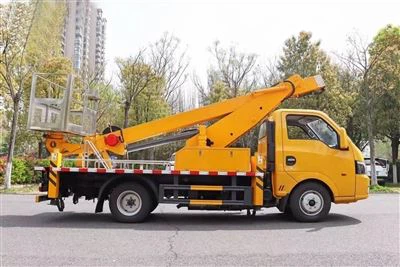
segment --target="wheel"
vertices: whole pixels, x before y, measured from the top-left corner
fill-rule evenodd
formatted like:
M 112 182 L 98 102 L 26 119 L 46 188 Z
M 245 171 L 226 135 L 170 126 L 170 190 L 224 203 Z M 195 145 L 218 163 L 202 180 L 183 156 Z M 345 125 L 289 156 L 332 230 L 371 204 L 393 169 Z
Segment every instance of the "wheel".
M 285 209 L 283 213 L 287 216 L 292 216 L 292 212 L 290 208 L 290 205 L 289 202 Z
M 122 183 L 124 184 L 117 185 L 112 191 L 110 195 L 109 204 L 111 212 L 113 216 L 116 220 L 120 222 L 135 223 L 144 221 L 149 214 L 153 205 L 151 197 L 147 189 L 141 185 L 137 183 Z
M 290 209 L 292 215 L 296 220 L 304 222 L 316 222 L 321 220 L 325 218 L 329 212 L 331 205 L 331 198 L 329 193 L 326 188 L 322 185 L 314 182 L 308 182 L 298 186 L 291 194 L 289 201 Z

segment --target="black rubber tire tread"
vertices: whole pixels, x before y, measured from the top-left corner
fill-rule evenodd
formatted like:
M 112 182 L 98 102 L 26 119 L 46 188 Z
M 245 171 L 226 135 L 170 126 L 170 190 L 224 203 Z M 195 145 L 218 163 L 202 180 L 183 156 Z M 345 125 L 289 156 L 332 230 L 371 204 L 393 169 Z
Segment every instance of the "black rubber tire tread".
M 158 204 L 158 201 L 154 200 L 152 202 L 152 206 L 150 210 L 150 213 L 154 211 L 158 206 L 159 202 Z
M 126 182 L 128 183 L 123 183 L 116 186 L 111 192 L 109 202 L 110 211 L 116 221 L 126 223 L 136 223 L 143 222 L 147 218 L 151 211 L 152 205 L 153 207 L 153 202 L 150 195 L 148 190 L 140 184 L 132 182 Z M 141 198 L 142 202 L 142 206 L 140 211 L 136 214 L 132 216 L 127 216 L 123 214 L 118 210 L 117 203 L 118 196 L 126 190 L 132 190 L 139 194 Z
M 287 205 L 283 213 L 286 215 L 291 217 L 292 216 L 292 212 L 290 208 L 290 205 L 289 200 L 287 204 Z
M 316 182 L 305 182 L 294 189 L 290 196 L 289 203 L 291 214 L 296 221 L 305 222 L 317 222 L 322 220 L 326 217 L 330 210 L 331 204 L 331 198 L 329 193 L 326 188 L 322 185 Z M 324 201 L 324 205 L 320 213 L 316 215 L 312 216 L 308 215 L 302 211 L 300 207 L 299 200 L 302 194 L 308 190 L 314 190 L 320 193 Z

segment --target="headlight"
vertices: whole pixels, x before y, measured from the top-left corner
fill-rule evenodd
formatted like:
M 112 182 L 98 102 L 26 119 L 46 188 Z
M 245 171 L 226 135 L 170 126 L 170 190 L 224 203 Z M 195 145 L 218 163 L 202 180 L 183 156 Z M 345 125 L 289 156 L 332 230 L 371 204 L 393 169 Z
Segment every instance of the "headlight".
M 364 162 L 362 161 L 356 161 L 355 164 L 355 170 L 356 174 L 366 174 L 366 166 Z

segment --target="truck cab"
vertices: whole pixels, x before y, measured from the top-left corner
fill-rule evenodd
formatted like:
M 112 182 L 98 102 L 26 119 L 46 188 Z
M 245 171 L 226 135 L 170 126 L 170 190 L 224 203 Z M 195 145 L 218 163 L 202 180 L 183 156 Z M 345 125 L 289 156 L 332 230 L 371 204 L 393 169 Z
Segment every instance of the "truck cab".
M 269 118 L 261 124 L 259 133 L 257 157 L 257 168 L 270 173 L 273 197 L 285 201 L 289 201 L 289 196 L 300 188 L 301 196 L 296 203 L 293 201 L 285 206 L 305 212 L 306 214 L 318 216 L 323 210 L 324 202 L 347 203 L 367 198 L 369 181 L 368 177 L 365 173 L 365 167 L 361 151 L 351 142 L 344 129 L 340 127 L 325 113 L 314 110 L 279 109 L 273 112 Z M 323 188 L 323 193 L 319 188 Z

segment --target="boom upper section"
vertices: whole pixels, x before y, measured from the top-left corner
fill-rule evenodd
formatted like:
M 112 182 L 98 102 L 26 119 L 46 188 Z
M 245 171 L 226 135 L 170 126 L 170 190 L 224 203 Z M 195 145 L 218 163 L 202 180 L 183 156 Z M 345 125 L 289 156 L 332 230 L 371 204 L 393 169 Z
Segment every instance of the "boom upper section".
M 292 97 L 299 97 L 306 94 L 323 89 L 325 85 L 321 76 L 317 76 L 302 78 L 298 75 L 295 75 L 282 82 L 272 87 L 257 90 L 245 95 L 230 99 L 224 101 L 177 114 L 156 120 L 105 134 L 99 134 L 84 137 L 84 143 L 91 142 L 103 157 L 108 158 L 108 152 L 120 155 L 125 155 L 127 145 L 165 134 L 171 133 L 192 126 L 199 125 L 200 132 L 186 141 L 185 147 L 201 147 L 206 146 L 212 148 L 223 148 L 228 146 L 258 124 L 261 121 L 286 99 Z M 47 135 L 46 146 L 49 151 L 53 151 L 57 149 L 65 155 L 82 155 L 84 151 L 84 144 L 70 144 L 65 138 L 63 134 L 58 133 L 56 134 L 52 133 Z M 207 127 L 200 124 L 213 120 L 217 121 Z

